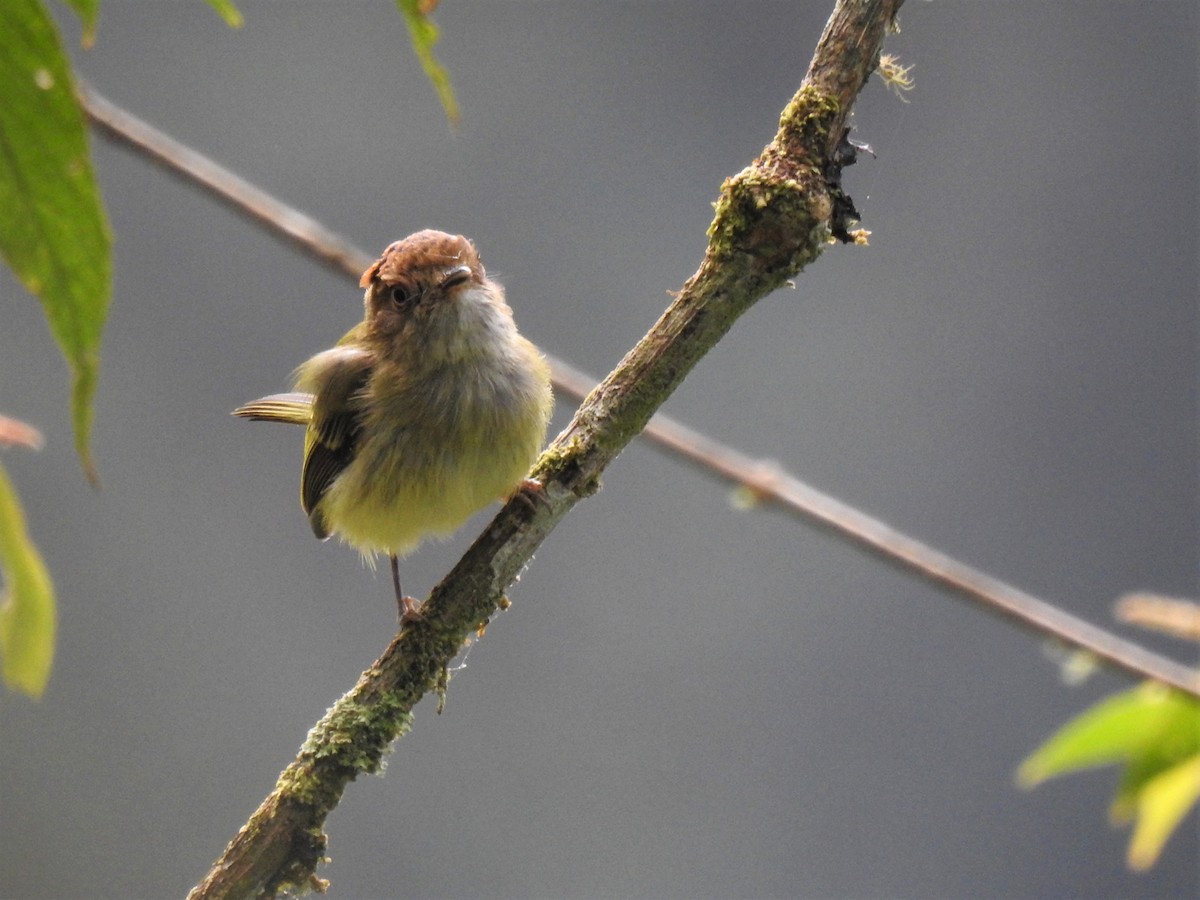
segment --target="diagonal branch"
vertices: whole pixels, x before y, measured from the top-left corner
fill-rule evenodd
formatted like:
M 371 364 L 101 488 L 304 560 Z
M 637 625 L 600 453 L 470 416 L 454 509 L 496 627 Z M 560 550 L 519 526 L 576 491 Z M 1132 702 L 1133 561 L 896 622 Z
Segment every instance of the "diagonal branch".
M 877 62 L 880 44 L 900 0 L 838 3 L 801 88 L 784 111 L 777 136 L 754 163 L 723 185 L 704 260 L 659 321 L 608 377 L 587 397 L 569 426 L 541 457 L 532 474 L 544 484 L 545 502 L 525 505 L 515 500 L 507 504 L 427 600 L 424 619 L 404 631 L 312 730 L 295 761 L 284 771 L 274 789 L 190 896 L 198 898 L 273 896 L 282 888 L 312 885 L 324 851 L 323 823 L 349 783 L 361 773 L 376 771 L 391 742 L 410 726 L 412 706 L 427 692 L 438 689 L 444 670 L 471 634 L 497 610 L 508 587 L 551 529 L 579 500 L 594 492 L 601 472 L 635 436 L 696 363 L 753 304 L 820 255 L 830 230 L 835 190 L 824 177 L 855 97 Z
M 349 275 L 356 282 L 374 259 L 304 213 L 286 204 L 192 148 L 173 138 L 113 103 L 77 79 L 80 102 L 88 119 L 101 134 L 132 147 L 170 172 L 200 186 L 236 211 L 247 216 L 272 232 L 299 246 L 301 250 L 331 268 Z
M 704 261 L 659 322 L 608 378 L 590 394 L 573 421 L 542 458 L 535 473 L 546 485 L 546 503 L 536 508 L 508 505 L 436 590 L 426 608 L 426 620 L 403 633 L 311 732 L 298 756 L 192 897 L 270 896 L 287 885 L 316 884 L 314 871 L 324 852 L 323 823 L 349 782 L 362 772 L 376 771 L 390 743 L 409 727 L 412 708 L 424 693 L 441 687 L 446 666 L 472 632 L 494 613 L 505 589 L 557 521 L 596 486 L 601 471 L 642 428 L 652 440 L 749 489 L 758 497 L 820 522 L 932 580 L 1012 616 L 1027 626 L 1084 647 L 1118 667 L 1198 693 L 1196 674 L 970 568 L 809 487 L 776 468 L 744 457 L 653 413 L 697 361 L 749 307 L 817 257 L 836 218 L 840 191 L 825 178 L 851 104 L 876 61 L 884 29 L 902 0 L 838 4 L 801 89 L 784 111 L 776 138 L 750 167 L 724 184 Z M 90 91 L 83 92 L 84 107 L 96 127 L 196 181 L 332 267 L 356 277 L 368 259 L 339 236 L 127 114 Z M 579 397 L 593 382 L 556 362 L 556 385 Z
M 748 490 L 756 500 L 818 524 L 879 554 L 882 558 L 1009 619 L 1027 629 L 1081 649 L 1106 665 L 1200 696 L 1200 679 L 1195 670 L 1152 652 L 1141 645 L 1085 621 L 920 542 L 796 478 L 774 462 L 754 459 L 657 412 L 642 431 L 647 440 L 703 470 Z M 203 187 L 209 193 L 330 268 L 350 276 L 355 283 L 372 258 L 339 235 L 87 88 L 80 93 L 87 116 L 101 133 L 138 151 L 179 177 Z M 595 379 L 548 354 L 556 389 L 581 401 L 595 385 Z

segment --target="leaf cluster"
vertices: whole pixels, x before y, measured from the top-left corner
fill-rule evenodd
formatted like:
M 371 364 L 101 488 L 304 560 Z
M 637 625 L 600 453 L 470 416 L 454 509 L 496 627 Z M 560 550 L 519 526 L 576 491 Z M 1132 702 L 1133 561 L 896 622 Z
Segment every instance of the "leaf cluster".
M 90 441 L 102 335 L 112 294 L 112 236 L 90 157 L 86 119 L 61 37 L 44 0 L 4 0 L 0 5 L 0 169 L 0 256 L 29 292 L 40 299 L 48 324 L 71 374 L 70 411 L 77 453 L 89 482 L 99 486 Z M 39 697 L 50 675 L 55 633 L 55 601 L 49 576 L 35 545 L 27 533 L 15 489 L 0 470 L 0 588 L 0 648 L 6 685 Z M 439 33 L 428 17 L 435 0 L 395 0 L 409 29 L 414 49 L 452 122 L 459 114 L 448 76 L 431 52 Z M 79 16 L 85 48 L 95 43 L 99 0 L 63 0 Z M 205 0 L 230 27 L 240 27 L 244 19 L 232 0 Z
M 1116 764 L 1122 766 L 1121 779 L 1109 811 L 1114 823 L 1134 823 L 1127 859 L 1131 868 L 1144 871 L 1155 863 L 1164 845 L 1190 809 L 1200 800 L 1200 700 L 1149 681 L 1139 686 L 1105 699 L 1066 724 L 1023 762 L 1018 772 L 1018 782 L 1031 788 L 1053 777 L 1099 766 Z

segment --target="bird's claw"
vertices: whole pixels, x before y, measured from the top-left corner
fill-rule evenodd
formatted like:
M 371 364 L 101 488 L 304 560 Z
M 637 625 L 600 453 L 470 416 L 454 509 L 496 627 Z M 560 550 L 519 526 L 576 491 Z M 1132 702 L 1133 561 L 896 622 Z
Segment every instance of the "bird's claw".
M 398 600 L 399 624 L 401 629 L 424 620 L 424 616 L 420 610 L 421 604 L 415 598 L 407 596 L 400 596 Z
M 542 483 L 532 478 L 524 478 L 509 497 L 522 503 L 531 512 L 535 513 L 541 508 L 548 507 L 549 501 L 544 487 Z

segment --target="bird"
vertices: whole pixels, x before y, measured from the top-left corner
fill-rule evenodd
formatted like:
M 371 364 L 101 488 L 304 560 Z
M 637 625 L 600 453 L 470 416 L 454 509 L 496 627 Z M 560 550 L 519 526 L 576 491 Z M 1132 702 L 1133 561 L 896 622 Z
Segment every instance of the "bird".
M 291 392 L 269 395 L 239 406 L 233 416 L 306 426 L 300 500 L 314 535 L 322 541 L 335 536 L 372 562 L 377 554 L 388 555 L 401 627 L 421 618 L 418 602 L 401 591 L 398 560 L 428 538 L 448 536 L 486 504 L 524 491 L 536 497 L 541 486 L 525 477 L 544 441 L 553 405 L 550 368 L 538 348 L 519 333 L 502 286 L 488 276 L 475 245 L 465 237 L 426 228 L 389 245 L 361 277 L 365 317 L 331 348 L 316 354 L 296 368 Z

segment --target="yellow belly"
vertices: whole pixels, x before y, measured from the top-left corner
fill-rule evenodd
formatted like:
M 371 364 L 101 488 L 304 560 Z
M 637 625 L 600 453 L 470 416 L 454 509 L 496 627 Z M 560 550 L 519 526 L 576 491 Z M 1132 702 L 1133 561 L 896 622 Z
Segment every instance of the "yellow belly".
M 511 444 L 507 452 L 497 453 L 495 445 L 486 449 L 478 446 L 455 453 L 412 454 L 406 457 L 400 445 L 385 453 L 360 453 L 357 459 L 335 480 L 319 503 L 322 519 L 341 540 L 368 555 L 383 553 L 404 556 L 428 537 L 446 537 L 458 529 L 474 512 L 513 491 L 526 473 L 538 449 L 536 442 L 526 442 L 515 450 Z
M 382 397 L 377 404 L 380 418 L 366 422 L 353 461 L 335 479 L 317 504 L 322 520 L 334 534 L 366 555 L 381 553 L 404 555 L 426 538 L 448 536 L 480 508 L 513 492 L 529 469 L 543 442 L 551 405 L 547 370 L 543 376 L 509 380 L 501 392 L 490 381 L 485 388 L 469 381 L 452 386 L 447 396 L 407 394 L 393 398 Z

